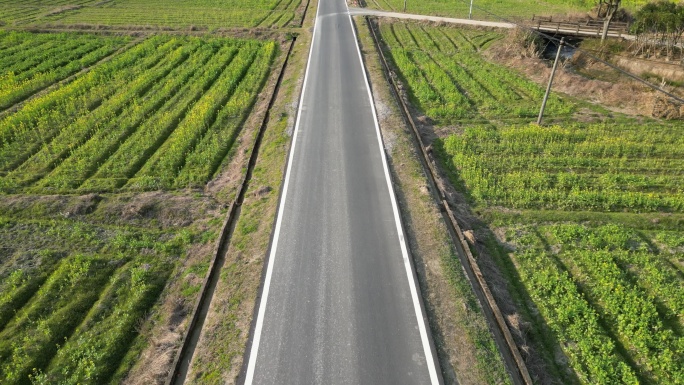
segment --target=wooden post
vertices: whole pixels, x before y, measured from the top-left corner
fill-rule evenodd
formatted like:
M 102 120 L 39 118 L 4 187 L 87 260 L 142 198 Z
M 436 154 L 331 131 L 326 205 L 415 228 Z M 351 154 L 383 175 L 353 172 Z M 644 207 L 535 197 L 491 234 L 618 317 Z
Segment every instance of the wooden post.
M 469 19 L 472 19 L 473 3 L 474 0 L 471 0 L 470 3 L 469 15 Z
M 407 8 L 407 0 L 404 0 L 403 12 L 405 13 Z
M 552 86 L 559 60 L 562 48 L 564 44 L 564 38 L 562 38 L 559 44 L 557 52 L 549 81 L 539 114 L 537 122 L 538 125 L 541 125 L 545 109 L 548 99 Z

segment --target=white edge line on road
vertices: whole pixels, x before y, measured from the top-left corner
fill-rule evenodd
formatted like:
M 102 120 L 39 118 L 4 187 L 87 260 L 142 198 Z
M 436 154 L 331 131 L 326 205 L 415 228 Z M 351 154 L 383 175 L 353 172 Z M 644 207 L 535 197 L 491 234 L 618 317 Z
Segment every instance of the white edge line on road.
M 320 7 L 320 0 L 317 5 L 316 17 L 314 21 L 314 29 L 312 37 L 311 44 L 298 110 L 297 119 L 291 143 L 290 151 L 283 188 L 283 192 L 280 200 L 278 213 L 266 274 L 256 322 L 254 332 L 245 381 L 244 385 L 252 385 L 254 376 L 265 312 L 270 286 L 283 216 L 288 189 L 295 150 L 302 112 L 307 83 L 317 30 Z
M 432 384 L 438 385 L 439 381 L 434 359 L 427 334 L 427 330 L 421 309 L 413 273 L 404 236 L 395 195 L 388 167 L 388 164 L 385 153 L 376 110 L 368 78 L 366 74 L 363 60 L 354 26 L 353 20 L 346 1 L 347 12 L 353 33 L 363 75 L 367 89 L 375 126 L 384 171 L 388 188 L 399 240 L 412 298 L 420 334 L 426 358 L 429 373 Z

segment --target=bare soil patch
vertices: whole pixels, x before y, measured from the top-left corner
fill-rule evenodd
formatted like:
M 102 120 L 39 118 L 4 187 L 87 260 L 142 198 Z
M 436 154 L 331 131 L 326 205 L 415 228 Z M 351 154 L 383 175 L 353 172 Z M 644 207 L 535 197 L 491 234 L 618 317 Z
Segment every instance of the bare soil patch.
M 680 113 L 662 113 L 662 101 L 663 97 L 659 97 L 653 89 L 645 85 L 618 73 L 613 69 L 581 53 L 577 53 L 573 59 L 562 63 L 554 79 L 553 90 L 600 105 L 612 111 L 623 114 L 635 116 L 652 116 L 660 118 L 679 118 Z M 526 42 L 528 38 L 524 33 L 513 29 L 504 39 L 487 50 L 483 54 L 491 61 L 514 69 L 522 73 L 528 78 L 541 85 L 546 85 L 550 76 L 552 63 L 539 57 L 538 47 Z M 670 91 L 675 90 L 670 87 Z

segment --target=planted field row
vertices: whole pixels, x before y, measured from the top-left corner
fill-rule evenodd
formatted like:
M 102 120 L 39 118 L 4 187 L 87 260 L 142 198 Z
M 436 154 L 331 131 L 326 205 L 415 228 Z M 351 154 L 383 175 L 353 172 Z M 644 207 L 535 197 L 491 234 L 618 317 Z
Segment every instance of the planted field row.
M 256 0 L 224 2 L 218 2 L 211 0 L 204 0 L 188 2 L 171 2 L 160 0 L 121 0 L 105 2 L 90 0 L 79 0 L 71 1 L 52 0 L 45 2 L 23 2 L 19 5 L 14 2 L 0 2 L 0 20 L 8 24 L 23 25 L 38 25 L 42 24 L 61 25 L 83 24 L 119 26 L 136 26 L 141 27 L 150 26 L 220 28 L 241 27 L 283 27 L 295 22 L 301 0 Z
M 491 119 L 530 118 L 536 117 L 544 92 L 540 86 L 514 73 L 510 70 L 488 62 L 477 53 L 480 49 L 501 36 L 495 33 L 487 33 L 451 28 L 423 27 L 415 24 L 395 23 L 382 23 L 381 28 L 382 37 L 389 49 L 391 58 L 400 72 L 402 80 L 407 84 L 411 101 L 429 117 L 442 124 L 480 117 Z M 547 106 L 547 115 L 566 116 L 574 110 L 574 105 L 553 95 Z
M 665 232 L 648 235 L 616 225 L 600 225 L 595 227 L 573 224 L 554 224 L 533 228 L 528 226 L 508 230 L 507 241 L 518 246 L 513 256 L 518 272 L 526 290 L 570 361 L 570 365 L 582 383 L 627 383 L 684 384 L 684 339 L 682 335 L 684 307 L 684 283 L 680 272 L 670 258 L 682 258 L 681 246 L 657 248 L 658 240 L 673 235 Z
M 0 121 L 0 189 L 7 192 L 27 190 L 36 191 L 111 190 L 125 187 L 139 189 L 184 187 L 206 183 L 218 170 L 233 144 L 266 78 L 277 49 L 274 43 L 224 39 L 174 38 L 157 36 L 137 45 L 67 85 L 27 103 L 23 108 Z
M 0 263 L 0 381 L 4 384 L 90 384 L 121 383 L 145 344 L 144 336 L 139 336 L 142 324 L 153 307 L 193 237 L 189 231 L 180 232 L 121 227 L 101 227 L 71 220 L 31 221 L 0 218 L 0 241 L 5 253 Z M 37 250 L 26 246 L 36 244 L 51 245 Z
M 121 37 L 111 37 L 105 38 L 89 35 L 59 34 L 52 34 L 36 35 L 28 33 L 0 33 L 0 59 L 0 111 L 15 104 L 42 89 L 79 71 L 84 68 L 92 65 L 125 44 L 130 39 Z
M 684 160 L 684 144 L 680 127 L 651 125 L 647 128 L 615 124 L 601 124 L 585 125 L 575 124 L 561 127 L 518 126 L 506 127 L 467 127 L 462 135 L 450 135 L 440 145 L 447 167 L 452 171 L 460 186 L 477 204 L 498 205 L 514 208 L 650 212 L 665 211 L 684 212 L 684 171 L 680 166 Z
M 33 0 L 17 2 L 18 1 L 5 0 L 0 2 L 0 23 L 18 25 L 35 23 L 47 18 L 58 16 L 69 12 L 73 12 L 85 6 L 92 6 L 102 1 L 94 0 L 57 0 L 37 1 Z

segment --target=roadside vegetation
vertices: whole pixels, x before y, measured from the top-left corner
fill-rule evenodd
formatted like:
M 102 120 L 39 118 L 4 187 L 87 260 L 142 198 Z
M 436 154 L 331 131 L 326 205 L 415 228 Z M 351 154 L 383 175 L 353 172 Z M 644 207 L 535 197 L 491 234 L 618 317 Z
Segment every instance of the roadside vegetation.
M 681 42 L 684 31 L 684 5 L 661 0 L 661 1 L 649 3 L 642 7 L 635 14 L 635 20 L 632 26 L 632 32 L 637 35 L 637 48 L 633 50 L 638 54 L 644 54 L 648 57 L 663 52 L 668 59 L 682 58 Z
M 486 50 L 505 42 L 494 33 L 476 29 L 431 26 L 414 23 L 380 23 L 381 35 L 415 116 L 426 136 L 432 138 L 431 148 L 456 194 L 450 200 L 459 213 L 463 226 L 473 231 L 472 247 L 491 282 L 533 374 L 541 383 L 611 383 L 684 384 L 684 344 L 681 299 L 684 295 L 683 263 L 684 205 L 681 123 L 616 115 L 568 96 L 553 95 L 548 110 L 549 126 L 530 124 L 541 101 L 541 87 L 514 72 L 487 60 Z M 489 44 L 474 44 L 476 37 L 488 34 L 493 38 Z M 442 114 L 439 105 L 453 103 L 452 115 Z M 468 37 L 472 44 L 453 44 L 458 36 Z M 489 72 L 486 81 L 476 75 L 483 68 Z M 453 64 L 440 57 L 447 48 Z

